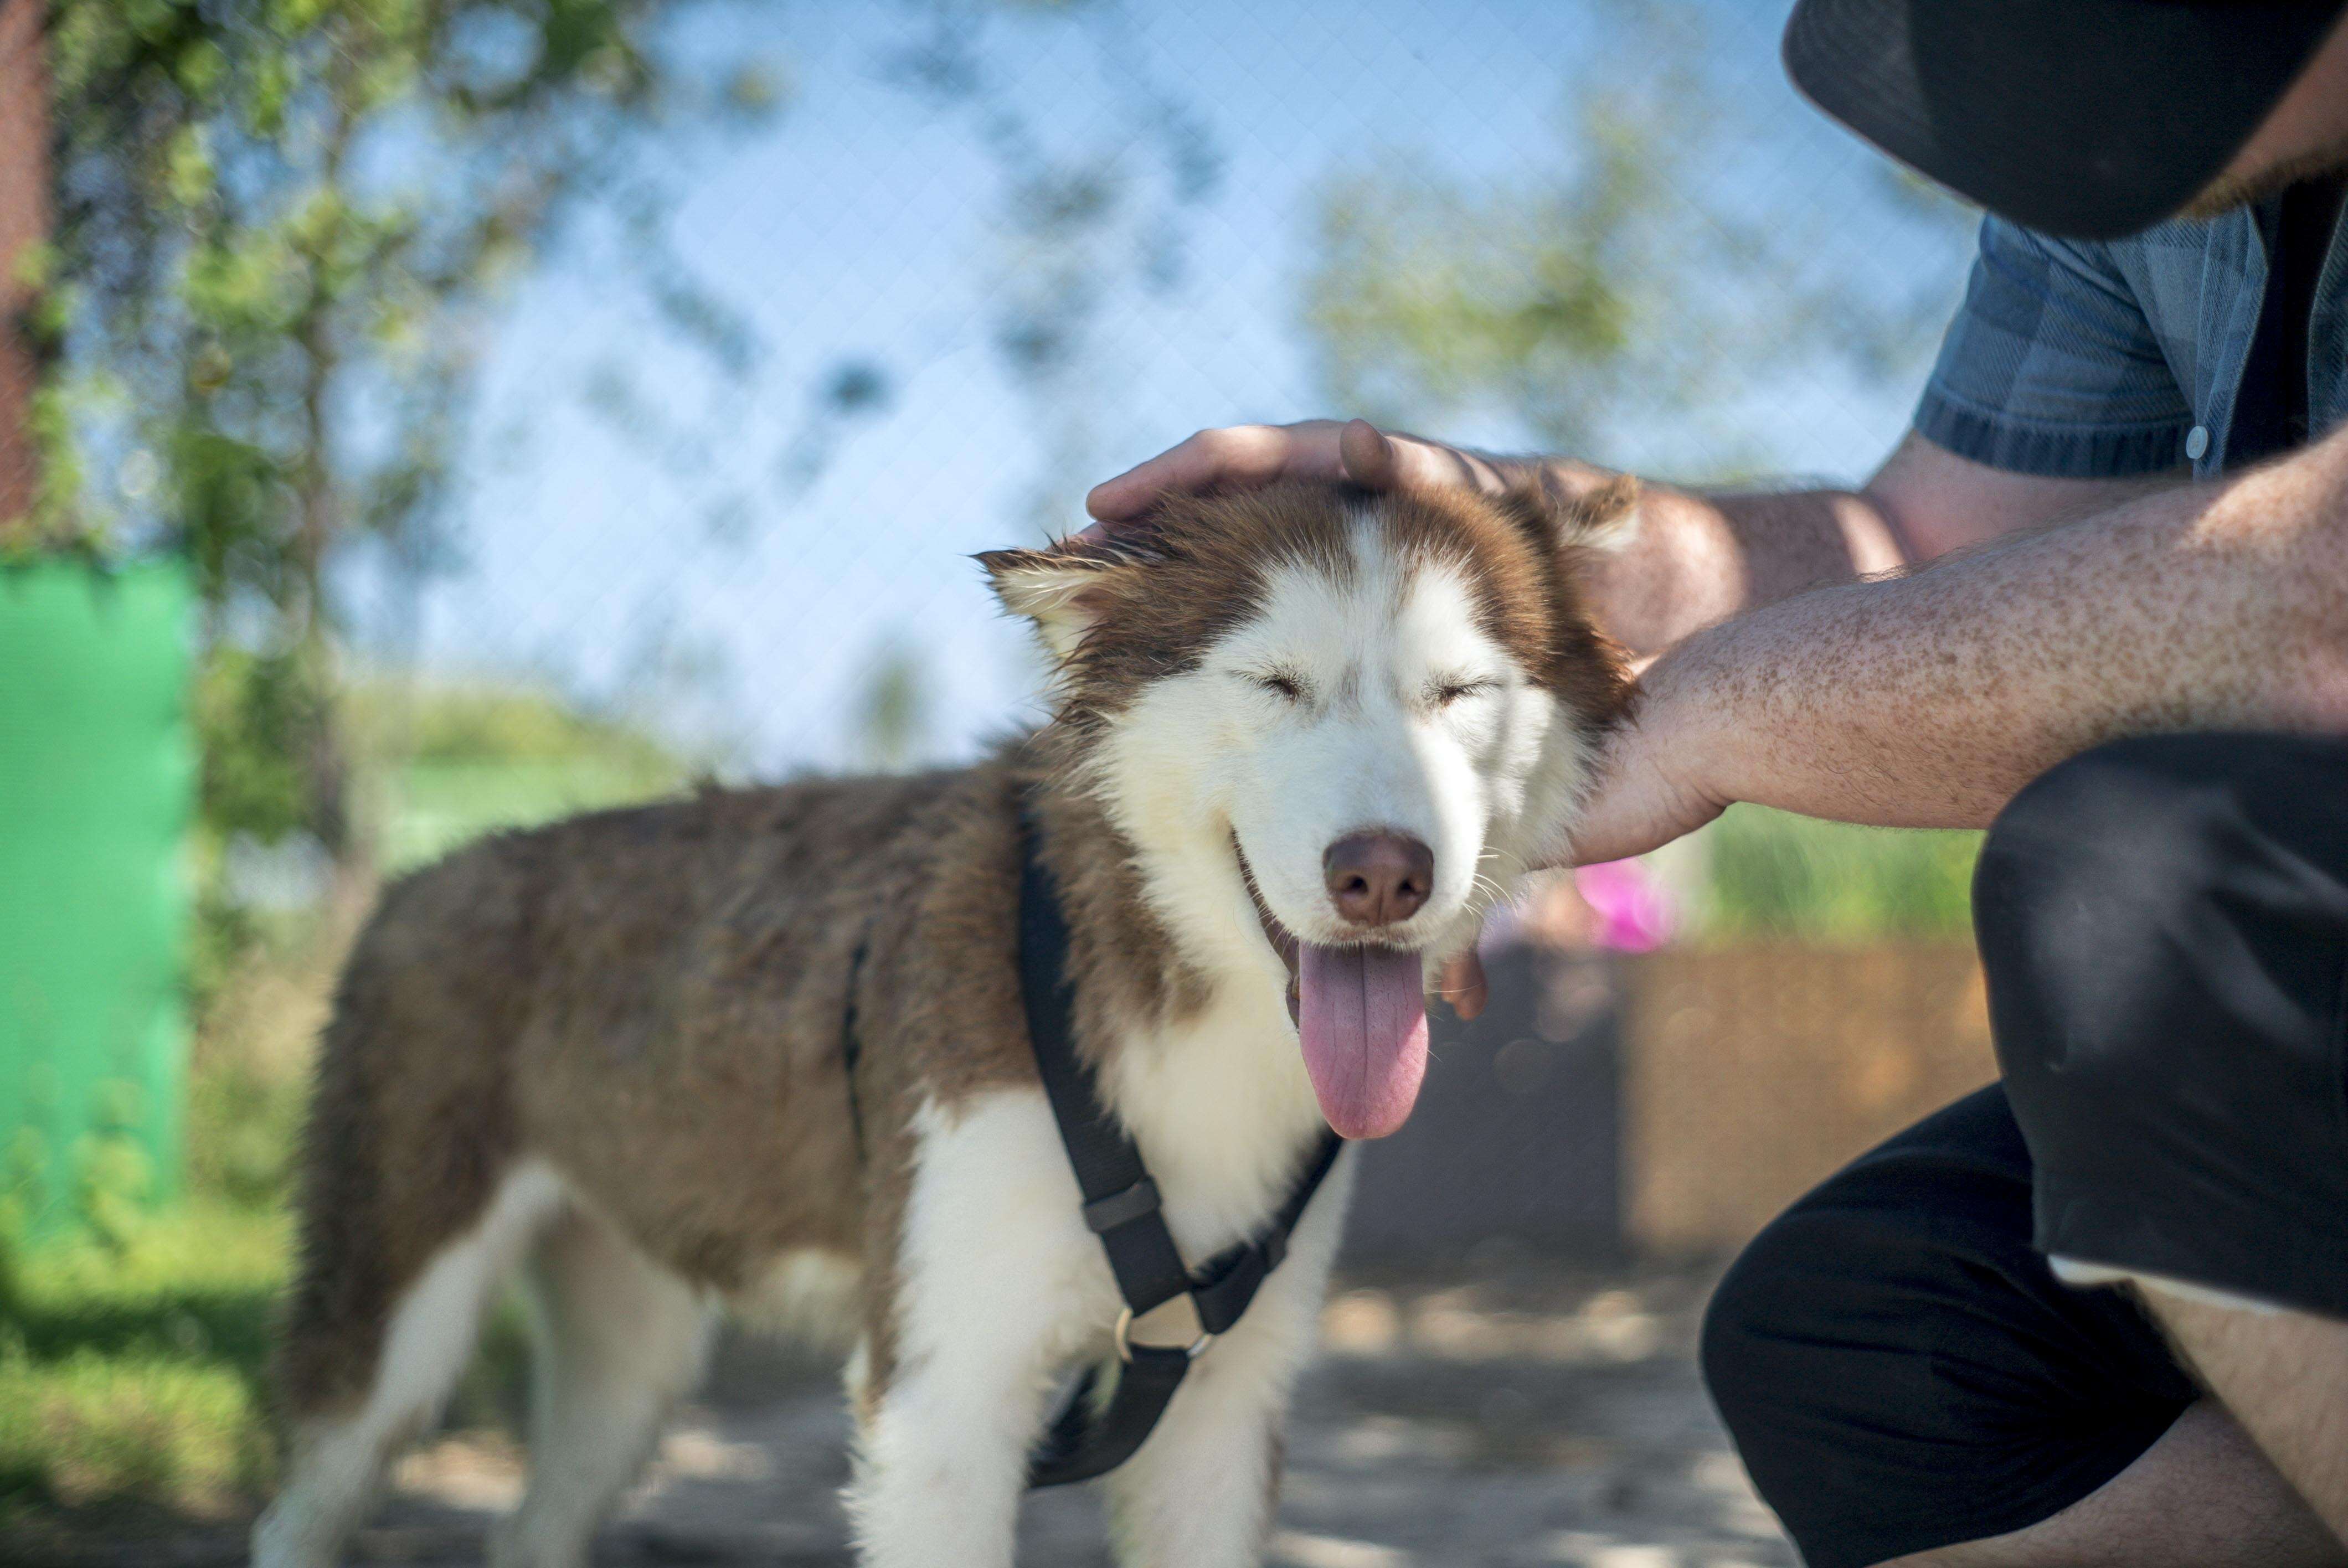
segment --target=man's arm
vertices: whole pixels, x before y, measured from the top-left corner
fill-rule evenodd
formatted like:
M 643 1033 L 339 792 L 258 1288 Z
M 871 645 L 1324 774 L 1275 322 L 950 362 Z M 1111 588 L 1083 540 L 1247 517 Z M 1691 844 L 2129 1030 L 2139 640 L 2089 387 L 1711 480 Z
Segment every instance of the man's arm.
M 1604 784 L 1575 832 L 1574 860 L 1606 860 L 1652 848 L 1701 825 L 1731 801 L 1750 801 L 1836 820 L 1890 825 L 1982 826 L 2028 780 L 2065 758 L 2119 734 L 2200 727 L 2348 731 L 2348 431 L 2306 451 L 2222 484 L 2161 490 L 2082 520 L 1970 550 L 1903 578 L 1831 587 L 1771 605 L 1692 636 L 1656 662 L 1643 681 L 1640 713 L 1611 746 Z
M 1656 652 L 1697 630 L 1813 587 L 1875 575 L 1936 558 L 1949 550 L 2116 504 L 2144 490 L 2143 482 L 2035 478 L 1972 463 L 1912 434 L 1861 488 L 1709 494 L 1651 483 L 1644 489 L 1638 531 L 1622 548 L 1598 559 L 1592 589 L 1599 618 L 1612 634 L 1637 654 Z M 1138 517 L 1164 492 L 1241 487 L 1297 477 L 1420 488 L 1456 486 L 1492 492 L 1531 476 L 1570 496 L 1607 481 L 1610 472 L 1565 457 L 1497 457 L 1353 422 L 1320 420 L 1282 426 L 1249 425 L 1207 430 L 1095 488 L 1086 504 L 1105 528 Z
M 1954 550 L 2105 508 L 2182 478 L 2167 477 L 2154 481 L 2045 478 L 2006 472 L 1957 456 L 1911 432 L 1869 480 L 1855 491 L 1828 489 L 1712 494 L 1649 484 L 1643 492 L 1640 529 L 1630 544 L 1599 568 L 1598 605 L 1611 632 L 1635 652 L 1657 651 L 1705 627 L 1807 589 L 1918 565 Z M 1570 489 L 1605 476 L 1568 460 L 1543 459 L 1550 482 Z

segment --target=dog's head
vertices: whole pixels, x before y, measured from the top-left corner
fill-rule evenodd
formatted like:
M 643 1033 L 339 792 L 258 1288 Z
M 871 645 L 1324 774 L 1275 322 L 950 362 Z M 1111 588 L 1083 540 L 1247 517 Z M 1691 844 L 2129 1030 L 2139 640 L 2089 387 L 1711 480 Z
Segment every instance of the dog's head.
M 1561 837 L 1583 783 L 1593 740 L 1622 711 L 1628 684 L 1621 655 L 1591 625 L 1579 588 L 1584 544 L 1622 529 L 1636 494 L 1627 480 L 1568 506 L 1529 487 L 1490 500 L 1464 494 L 1381 494 L 1301 483 L 1214 497 L 1179 497 L 1112 540 L 982 555 L 1004 605 L 1034 622 L 1056 667 L 1056 716 L 1086 782 L 1139 849 L 1151 897 L 1181 939 L 1231 965 L 1285 965 L 1307 1066 L 1330 1123 L 1349 1137 L 1378 1136 L 1398 1128 L 1414 1103 L 1426 1059 L 1425 976 L 1474 938 L 1484 911 Z

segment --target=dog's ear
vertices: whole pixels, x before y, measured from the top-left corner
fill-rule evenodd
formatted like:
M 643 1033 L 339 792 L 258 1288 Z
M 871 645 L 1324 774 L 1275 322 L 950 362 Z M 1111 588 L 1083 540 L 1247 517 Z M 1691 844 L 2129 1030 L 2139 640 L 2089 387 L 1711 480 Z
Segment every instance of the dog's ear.
M 1626 548 L 1637 536 L 1641 513 L 1641 487 L 1635 475 L 1618 474 L 1578 496 L 1566 497 L 1536 477 L 1514 484 L 1501 497 L 1501 507 L 1539 538 L 1553 543 L 1610 552 Z
M 1065 540 L 1046 550 L 1018 548 L 981 552 L 974 558 L 988 571 L 994 592 L 1006 610 L 1030 620 L 1054 662 L 1066 662 L 1107 608 L 1108 589 L 1119 572 L 1133 568 L 1125 553 L 1094 541 Z

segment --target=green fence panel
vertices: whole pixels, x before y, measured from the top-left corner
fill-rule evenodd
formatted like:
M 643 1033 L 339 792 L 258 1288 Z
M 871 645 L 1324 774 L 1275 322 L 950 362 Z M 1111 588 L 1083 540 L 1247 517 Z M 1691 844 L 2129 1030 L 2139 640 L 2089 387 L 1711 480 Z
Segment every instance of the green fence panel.
M 186 1039 L 182 983 L 190 907 L 187 842 L 196 766 L 188 710 L 191 596 L 183 573 L 164 562 L 99 573 L 70 563 L 0 568 L 0 1184 L 28 1201 L 33 1224 L 46 1229 L 98 1200 L 170 1198 L 179 1186 Z

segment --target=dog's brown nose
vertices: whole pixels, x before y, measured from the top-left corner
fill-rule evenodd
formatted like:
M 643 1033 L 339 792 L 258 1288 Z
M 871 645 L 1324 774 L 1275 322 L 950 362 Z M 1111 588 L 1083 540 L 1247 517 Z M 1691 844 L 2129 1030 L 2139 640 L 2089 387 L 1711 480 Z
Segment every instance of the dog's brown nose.
M 1324 883 L 1334 904 L 1344 921 L 1361 927 L 1377 927 L 1407 919 L 1426 903 L 1431 890 L 1435 861 L 1430 848 L 1417 838 L 1389 832 L 1370 832 L 1351 835 L 1332 845 L 1324 854 Z

